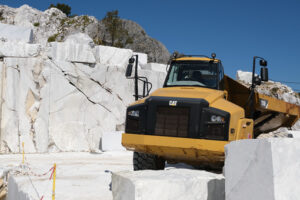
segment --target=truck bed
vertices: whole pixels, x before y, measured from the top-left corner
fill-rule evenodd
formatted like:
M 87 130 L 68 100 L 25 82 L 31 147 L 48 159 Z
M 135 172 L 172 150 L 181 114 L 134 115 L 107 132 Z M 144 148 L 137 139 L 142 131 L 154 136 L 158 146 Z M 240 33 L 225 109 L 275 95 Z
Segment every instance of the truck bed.
M 256 136 L 264 132 L 269 132 L 274 130 L 280 127 L 290 127 L 297 122 L 300 117 L 300 106 L 283 101 L 276 98 L 255 92 L 254 94 L 255 98 L 254 103 L 255 110 L 254 115 L 254 135 Z M 244 108 L 246 117 L 250 117 L 250 104 L 249 97 L 251 92 L 250 89 L 237 81 L 225 75 L 224 81 L 225 85 L 225 89 L 228 93 L 228 100 Z

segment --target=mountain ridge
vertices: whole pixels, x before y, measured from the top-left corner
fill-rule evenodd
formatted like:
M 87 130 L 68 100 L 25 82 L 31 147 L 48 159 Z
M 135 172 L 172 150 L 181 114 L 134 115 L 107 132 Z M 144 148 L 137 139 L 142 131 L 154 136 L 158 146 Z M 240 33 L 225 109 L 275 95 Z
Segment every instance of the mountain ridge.
M 56 41 L 61 42 L 65 41 L 66 37 L 79 32 L 87 34 L 94 40 L 95 44 L 108 45 L 111 40 L 110 36 L 102 20 L 99 20 L 93 16 L 83 15 L 79 16 L 67 17 L 63 12 L 56 8 L 50 8 L 44 11 L 33 8 L 25 4 L 18 8 L 14 8 L 4 5 L 0 5 L 0 23 L 17 25 L 32 28 L 34 36 L 33 42 L 36 43 L 47 44 L 47 42 L 52 42 Z M 121 19 L 122 25 L 128 33 L 128 36 L 132 39 L 130 42 L 124 41 L 124 45 L 123 48 L 128 48 L 134 51 L 148 54 L 148 62 L 167 63 L 169 59 L 170 54 L 164 44 L 148 35 L 142 27 L 134 21 L 126 19 Z

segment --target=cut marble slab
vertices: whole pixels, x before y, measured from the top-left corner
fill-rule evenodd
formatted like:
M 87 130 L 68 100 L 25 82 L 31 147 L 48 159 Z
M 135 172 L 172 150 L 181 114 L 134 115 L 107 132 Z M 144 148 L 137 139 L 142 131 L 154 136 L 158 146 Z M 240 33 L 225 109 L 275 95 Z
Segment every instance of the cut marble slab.
M 300 165 L 300 139 L 288 138 L 271 138 L 267 139 L 263 139 L 241 140 L 232 142 L 225 147 L 226 152 L 225 167 L 224 166 L 225 172 L 226 200 L 256 200 L 260 199 L 267 200 L 285 200 L 283 199 L 295 200 L 299 198 L 300 194 L 300 178 L 300 173 L 299 169 Z

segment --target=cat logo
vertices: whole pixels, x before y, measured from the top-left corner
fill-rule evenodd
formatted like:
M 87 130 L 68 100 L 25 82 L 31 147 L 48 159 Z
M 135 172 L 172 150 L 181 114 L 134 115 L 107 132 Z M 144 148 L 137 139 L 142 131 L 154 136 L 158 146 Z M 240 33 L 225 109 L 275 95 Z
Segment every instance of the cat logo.
M 176 106 L 177 105 L 177 101 L 174 101 L 170 100 L 169 102 L 169 106 Z

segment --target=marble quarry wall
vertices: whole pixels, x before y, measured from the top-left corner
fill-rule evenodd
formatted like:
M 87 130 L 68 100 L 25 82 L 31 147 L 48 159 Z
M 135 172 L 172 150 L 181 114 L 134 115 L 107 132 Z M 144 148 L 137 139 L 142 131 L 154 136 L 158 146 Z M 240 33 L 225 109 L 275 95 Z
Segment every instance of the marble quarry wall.
M 46 45 L 34 44 L 14 40 L 0 41 L 0 93 L 1 97 L 0 108 L 0 122 L 1 126 L 0 139 L 0 153 L 21 152 L 21 142 L 25 142 L 25 152 L 89 151 L 98 151 L 102 134 L 106 132 L 121 131 L 124 126 L 126 107 L 133 102 L 134 87 L 133 80 L 125 79 L 125 72 L 128 60 L 135 53 L 130 50 L 104 46 L 95 46 L 91 38 L 84 34 L 80 33 L 71 36 L 64 42 L 54 42 Z M 165 65 L 157 64 L 147 64 L 147 55 L 139 53 L 139 73 L 148 77 L 153 84 L 153 90 L 162 86 L 165 75 Z

